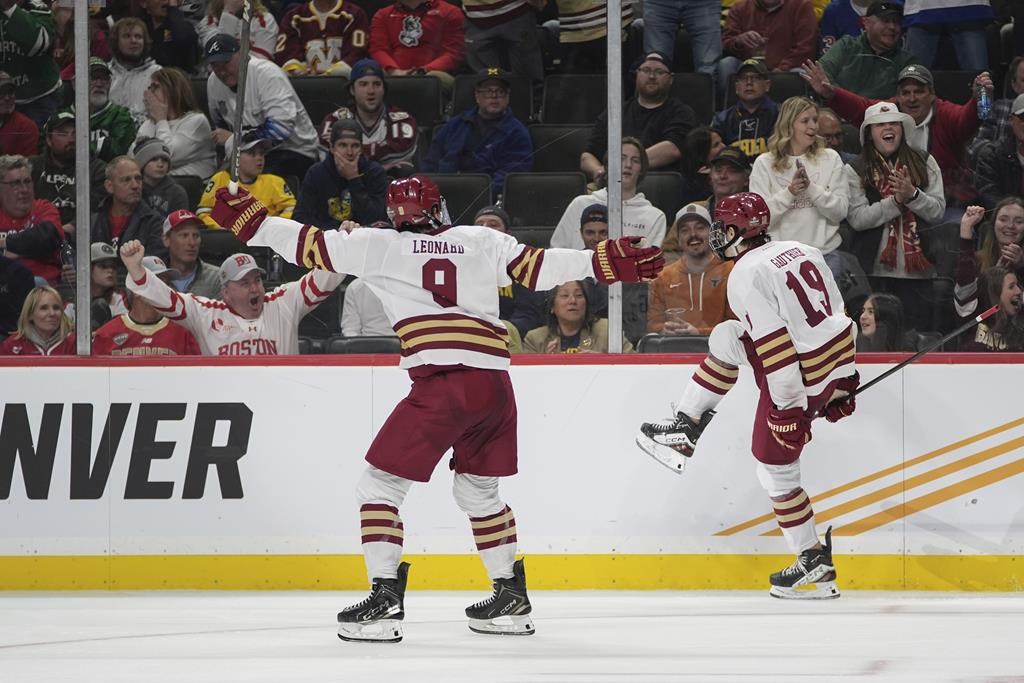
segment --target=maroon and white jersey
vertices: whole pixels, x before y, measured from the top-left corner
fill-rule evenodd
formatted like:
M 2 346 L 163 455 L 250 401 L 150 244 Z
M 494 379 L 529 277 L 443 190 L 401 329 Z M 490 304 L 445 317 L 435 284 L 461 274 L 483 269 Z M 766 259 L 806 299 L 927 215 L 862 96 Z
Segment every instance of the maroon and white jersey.
M 387 316 L 402 344 L 401 368 L 410 368 L 422 365 L 460 365 L 490 369 L 507 369 L 510 363 L 507 329 L 499 317 L 499 288 L 516 281 L 533 290 L 546 290 L 567 281 L 593 277 L 592 252 L 558 249 L 541 250 L 518 243 L 513 237 L 479 226 L 457 226 L 426 235 L 389 229 L 359 228 L 350 233 L 324 230 L 277 217 L 266 219 L 249 245 L 271 247 L 284 257 L 305 266 L 356 275 L 380 298 Z
M 232 311 L 225 302 L 175 291 L 158 278 L 147 275 L 138 283 L 130 275 L 126 280 L 128 288 L 148 301 L 167 318 L 184 326 L 196 337 L 203 355 L 298 355 L 298 324 L 303 317 L 326 299 L 329 294 L 342 283 L 345 275 L 316 271 L 305 274 L 299 281 L 287 283 L 264 295 L 264 310 L 258 318 L 249 320 Z
M 129 315 L 123 314 L 112 319 L 98 329 L 93 339 L 92 350 L 94 355 L 125 356 L 153 356 L 200 355 L 201 351 L 193 334 L 182 326 L 163 318 L 155 323 L 149 324 L 138 323 L 132 320 Z
M 771 242 L 743 253 L 730 274 L 727 287 L 729 304 L 750 337 L 744 341 L 749 359 L 756 372 L 763 371 L 774 403 L 780 408 L 807 407 L 807 399 L 823 392 L 830 381 L 854 374 L 855 326 L 845 312 L 843 299 L 830 271 L 818 249 L 796 242 Z
M 368 129 L 350 108 L 342 107 L 324 117 L 320 130 L 320 141 L 325 147 L 330 148 L 330 135 L 333 124 L 342 119 L 355 120 L 360 126 L 362 133 L 363 155 L 380 164 L 386 169 L 402 164 L 411 165 L 417 148 L 418 131 L 415 119 L 408 113 L 396 107 L 388 105 L 383 108 L 376 122 Z
M 289 10 L 282 19 L 277 40 L 276 59 L 286 72 L 308 69 L 310 74 L 326 74 L 343 67 L 342 73 L 347 75 L 347 68 L 367 54 L 369 30 L 369 22 L 363 9 L 349 0 L 338 0 L 332 9 L 325 13 L 319 13 L 312 1 L 298 5 Z

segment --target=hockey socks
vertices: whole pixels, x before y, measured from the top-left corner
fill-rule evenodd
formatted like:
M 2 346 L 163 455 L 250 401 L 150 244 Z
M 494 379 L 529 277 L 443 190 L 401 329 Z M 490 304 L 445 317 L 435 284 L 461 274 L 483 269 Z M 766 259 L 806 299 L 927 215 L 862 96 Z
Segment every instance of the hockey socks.
M 489 576 L 492 580 L 512 578 L 517 541 L 515 517 L 511 509 L 506 504 L 501 511 L 495 514 L 482 517 L 469 517 L 476 546 Z
M 797 554 L 818 544 L 818 540 L 814 524 L 814 516 L 810 498 L 801 487 L 782 495 L 771 498 L 777 522 L 792 551 Z
M 714 409 L 721 400 L 737 382 L 739 372 L 738 367 L 722 362 L 709 355 L 700 364 L 687 385 L 675 409 L 691 417 L 699 418 L 707 410 Z
M 396 579 L 403 548 L 404 527 L 397 508 L 390 505 L 379 503 L 365 503 L 360 508 L 362 545 L 368 574 L 371 582 L 377 579 Z

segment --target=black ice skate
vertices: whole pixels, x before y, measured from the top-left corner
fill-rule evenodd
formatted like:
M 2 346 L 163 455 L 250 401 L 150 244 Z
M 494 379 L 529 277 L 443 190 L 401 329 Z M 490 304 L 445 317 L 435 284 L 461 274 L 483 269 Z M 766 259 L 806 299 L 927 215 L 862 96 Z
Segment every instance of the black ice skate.
M 513 564 L 514 577 L 510 579 L 498 579 L 494 581 L 494 594 L 489 598 L 466 608 L 466 614 L 469 619 L 469 628 L 475 632 L 485 634 L 514 635 L 531 635 L 535 632 L 532 620 L 529 616 L 532 609 L 527 593 L 524 564 L 522 558 Z
M 339 624 L 338 636 L 341 640 L 356 642 L 400 642 L 404 636 L 400 621 L 404 620 L 404 597 L 410 563 L 403 562 L 398 566 L 398 579 L 374 579 L 370 595 L 358 604 L 349 607 L 338 613 L 337 617 Z
M 636 445 L 661 464 L 678 474 L 682 474 L 685 467 L 686 459 L 692 456 L 698 440 L 714 416 L 716 411 L 708 410 L 703 413 L 698 424 L 682 412 L 677 412 L 674 418 L 655 422 L 643 423 L 636 438 Z
M 831 599 L 840 597 L 840 593 L 835 584 L 836 574 L 832 558 L 831 527 L 825 533 L 825 541 L 822 548 L 805 550 L 790 567 L 770 575 L 771 588 L 770 593 L 773 597 L 785 599 Z

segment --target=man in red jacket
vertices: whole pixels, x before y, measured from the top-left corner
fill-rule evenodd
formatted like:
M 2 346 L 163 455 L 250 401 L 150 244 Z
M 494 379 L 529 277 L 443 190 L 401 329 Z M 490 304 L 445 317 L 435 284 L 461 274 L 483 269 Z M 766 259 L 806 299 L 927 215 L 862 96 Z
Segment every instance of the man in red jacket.
M 0 71 L 0 155 L 20 155 L 28 157 L 37 155 L 39 147 L 39 131 L 37 126 L 30 118 L 15 110 L 16 100 L 16 85 L 13 79 L 8 73 Z
M 49 201 L 35 198 L 30 164 L 24 156 L 0 156 L 0 252 L 6 251 L 8 257 L 18 260 L 31 270 L 34 275 L 45 279 L 51 284 L 58 284 L 61 276 L 60 246 L 65 238 L 57 208 Z
M 390 76 L 415 75 L 429 75 L 438 78 L 446 91 L 450 91 L 454 83 L 454 74 L 462 62 L 465 48 L 464 39 L 463 14 L 459 9 L 444 0 L 398 0 L 395 4 L 387 6 L 375 13 L 371 22 L 370 57 L 380 63 Z
M 903 68 L 898 75 L 897 94 L 892 100 L 900 111 L 914 118 L 915 128 L 907 140 L 911 146 L 934 157 L 942 171 L 947 208 L 942 222 L 959 222 L 967 204 L 975 200 L 978 194 L 965 160 L 965 147 L 978 131 L 977 104 L 974 96 L 962 106 L 935 96 L 933 75 L 926 67 L 915 64 Z M 818 62 L 809 61 L 804 64 L 804 78 L 821 98 L 846 121 L 856 126 L 863 122 L 865 110 L 880 100 L 866 98 L 834 85 Z M 972 91 L 977 94 L 979 87 L 984 87 L 991 96 L 993 85 L 988 72 L 982 72 L 973 80 Z

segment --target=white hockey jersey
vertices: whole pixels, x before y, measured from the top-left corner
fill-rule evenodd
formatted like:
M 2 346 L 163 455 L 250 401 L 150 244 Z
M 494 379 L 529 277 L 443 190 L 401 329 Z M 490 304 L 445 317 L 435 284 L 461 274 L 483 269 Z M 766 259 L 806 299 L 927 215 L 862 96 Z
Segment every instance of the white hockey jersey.
M 542 250 L 520 244 L 511 236 L 477 226 L 457 226 L 430 235 L 386 229 L 362 228 L 349 233 L 341 231 L 324 231 L 283 218 L 267 218 L 249 245 L 270 247 L 289 260 L 301 258 L 300 265 L 356 275 L 381 299 L 386 315 L 402 343 L 402 368 L 424 365 L 460 365 L 489 369 L 507 369 L 510 363 L 507 329 L 499 317 L 498 288 L 516 281 L 534 290 L 546 290 L 564 282 L 593 277 L 592 252 L 558 249 Z
M 830 381 L 854 374 L 855 326 L 845 312 L 842 296 L 819 250 L 797 242 L 772 242 L 743 253 L 730 274 L 727 287 L 729 305 L 741 322 L 750 338 L 745 344 L 753 367 L 762 369 L 775 405 L 781 408 L 807 407 L 807 398 L 819 395 Z
M 192 332 L 198 342 L 203 355 L 245 356 L 250 355 L 298 355 L 298 324 L 303 317 L 326 299 L 328 295 L 343 282 L 345 275 L 312 270 L 297 281 L 287 283 L 265 294 L 263 312 L 259 318 L 252 320 L 245 319 L 231 310 L 225 302 L 191 294 L 182 294 L 171 288 L 158 278 L 147 275 L 142 282 L 135 282 L 131 275 L 125 279 L 129 289 L 147 300 L 166 317 L 182 325 Z

